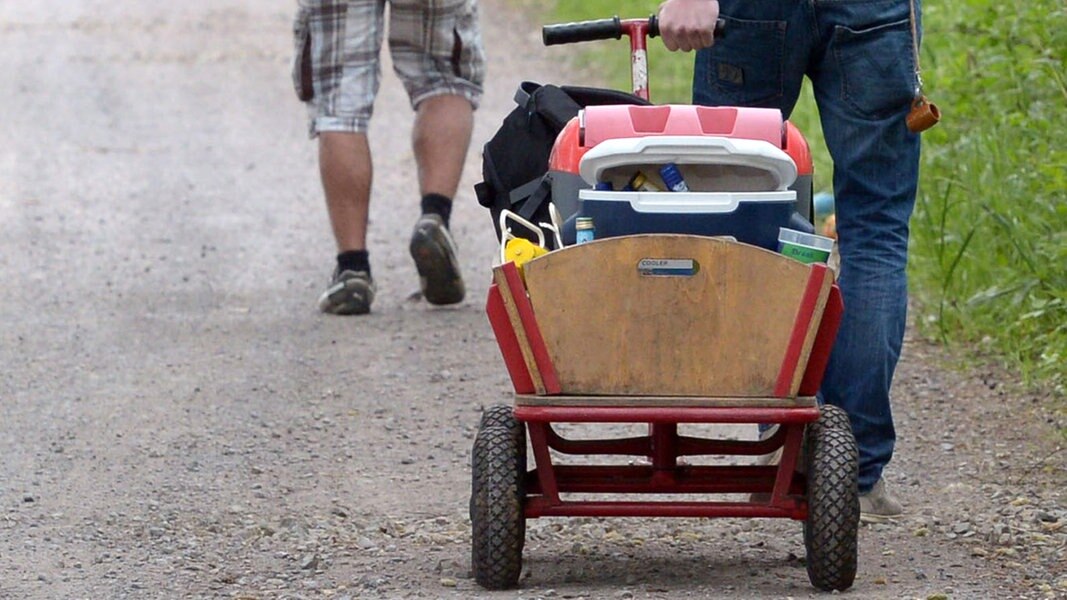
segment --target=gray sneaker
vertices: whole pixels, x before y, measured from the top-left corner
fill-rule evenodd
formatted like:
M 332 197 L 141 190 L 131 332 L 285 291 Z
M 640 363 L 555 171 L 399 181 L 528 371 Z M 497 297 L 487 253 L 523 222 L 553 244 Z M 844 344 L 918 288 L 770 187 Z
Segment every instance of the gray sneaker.
M 904 511 L 901 503 L 888 492 L 884 479 L 880 478 L 868 493 L 859 495 L 860 507 L 860 521 L 866 523 L 885 523 L 903 515 Z
M 410 243 L 410 251 L 420 277 L 420 286 L 425 299 L 432 304 L 439 305 L 455 304 L 461 302 L 465 295 L 465 288 L 460 271 L 455 244 L 440 215 L 429 213 L 422 215 L 416 224 Z
M 369 313 L 375 295 L 376 287 L 369 273 L 365 271 L 357 271 L 345 270 L 335 271 L 330 285 L 319 298 L 318 305 L 322 312 L 338 315 L 356 315 Z

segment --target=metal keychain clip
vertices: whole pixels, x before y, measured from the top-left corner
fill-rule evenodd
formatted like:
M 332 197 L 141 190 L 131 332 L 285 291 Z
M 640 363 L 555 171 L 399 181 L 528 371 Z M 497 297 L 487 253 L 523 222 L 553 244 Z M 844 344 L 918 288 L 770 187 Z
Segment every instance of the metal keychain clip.
M 913 57 L 915 68 L 915 93 L 910 110 L 906 118 L 906 123 L 909 130 L 914 133 L 920 133 L 934 126 L 940 121 L 941 113 L 937 106 L 928 99 L 923 92 L 923 85 L 919 60 L 919 46 L 917 24 L 914 0 L 909 0 L 910 20 L 913 48 Z

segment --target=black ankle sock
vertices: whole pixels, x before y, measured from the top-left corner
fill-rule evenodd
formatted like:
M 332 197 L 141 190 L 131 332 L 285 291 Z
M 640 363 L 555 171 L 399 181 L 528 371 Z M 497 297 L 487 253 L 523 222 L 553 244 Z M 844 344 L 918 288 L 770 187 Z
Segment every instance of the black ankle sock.
M 342 252 L 337 255 L 337 263 L 340 271 L 366 271 L 369 275 L 370 269 L 368 254 L 368 250 L 351 250 Z
M 421 202 L 421 209 L 423 214 L 427 214 L 431 213 L 439 215 L 442 219 L 446 227 L 448 227 L 452 205 L 452 200 L 444 195 L 433 193 L 423 195 Z

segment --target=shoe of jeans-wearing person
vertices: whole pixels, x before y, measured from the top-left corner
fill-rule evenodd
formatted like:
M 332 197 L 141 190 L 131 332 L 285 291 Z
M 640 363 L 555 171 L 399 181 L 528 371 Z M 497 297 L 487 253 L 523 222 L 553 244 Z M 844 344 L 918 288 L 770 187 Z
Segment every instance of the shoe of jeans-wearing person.
M 884 478 L 880 478 L 869 492 L 859 495 L 860 507 L 860 521 L 867 523 L 883 523 L 902 516 L 904 512 L 902 504 L 890 494 L 886 486 Z
M 410 243 L 410 252 L 416 266 L 420 279 L 420 288 L 427 301 L 436 305 L 446 305 L 460 303 L 465 297 L 465 288 L 458 262 L 456 246 L 444 220 L 440 215 L 432 213 L 424 213 L 417 222 Z
M 338 315 L 356 315 L 369 313 L 375 295 L 376 287 L 368 271 L 343 270 L 338 267 L 335 272 L 329 286 L 320 297 L 318 303 L 321 312 Z

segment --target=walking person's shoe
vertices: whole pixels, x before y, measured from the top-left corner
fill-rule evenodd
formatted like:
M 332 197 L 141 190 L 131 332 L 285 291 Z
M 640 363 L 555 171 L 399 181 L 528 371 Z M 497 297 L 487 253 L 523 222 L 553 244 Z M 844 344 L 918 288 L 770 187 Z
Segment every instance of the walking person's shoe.
M 421 291 L 428 302 L 437 305 L 455 304 L 461 302 L 465 295 L 465 288 L 460 271 L 455 243 L 441 216 L 433 213 L 424 213 L 417 222 L 410 243 L 410 251 L 419 274 Z
M 357 271 L 336 269 L 330 285 L 319 298 L 318 306 L 322 312 L 338 315 L 357 315 L 369 313 L 375 295 L 376 287 L 368 271 Z
M 860 506 L 860 518 L 861 522 L 873 524 L 887 522 L 902 516 L 904 512 L 902 504 L 888 492 L 884 479 L 880 478 L 875 484 L 870 491 L 859 496 Z

